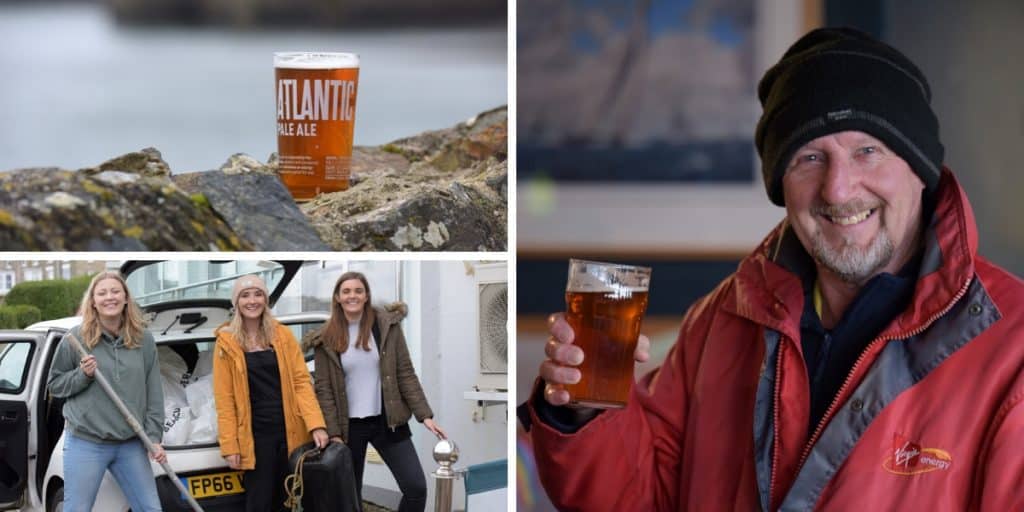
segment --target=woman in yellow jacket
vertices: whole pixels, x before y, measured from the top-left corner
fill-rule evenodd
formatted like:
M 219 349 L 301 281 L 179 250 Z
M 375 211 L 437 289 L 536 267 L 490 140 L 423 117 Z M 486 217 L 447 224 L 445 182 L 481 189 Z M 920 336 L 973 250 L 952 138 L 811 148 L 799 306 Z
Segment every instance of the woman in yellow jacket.
M 231 320 L 217 330 L 213 369 L 214 392 L 218 425 L 218 440 L 222 455 L 232 469 L 244 470 L 243 483 L 246 490 L 246 508 L 247 512 L 283 510 L 284 481 L 288 471 L 288 454 L 312 438 L 318 447 L 324 447 L 328 442 L 324 419 L 316 399 L 302 353 L 290 329 L 276 321 L 269 310 L 267 286 L 261 278 L 251 275 L 239 278 L 234 284 L 232 296 L 234 314 Z

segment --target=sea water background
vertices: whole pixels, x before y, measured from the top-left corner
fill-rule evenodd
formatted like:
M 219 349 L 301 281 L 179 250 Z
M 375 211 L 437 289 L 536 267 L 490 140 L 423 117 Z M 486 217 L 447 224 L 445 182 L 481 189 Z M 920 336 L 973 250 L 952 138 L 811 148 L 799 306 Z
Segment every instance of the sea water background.
M 102 4 L 4 4 L 0 6 L 0 171 L 26 167 L 54 166 L 73 169 L 95 165 L 111 157 L 150 146 L 158 148 L 175 172 L 217 169 L 232 153 L 243 152 L 263 161 L 276 147 L 272 52 L 279 51 L 345 51 L 359 53 L 361 60 L 355 136 L 355 145 L 377 145 L 427 130 L 449 127 L 480 112 L 507 103 L 507 41 L 506 26 L 354 30 L 233 30 L 221 28 L 156 27 L 125 27 L 117 25 Z

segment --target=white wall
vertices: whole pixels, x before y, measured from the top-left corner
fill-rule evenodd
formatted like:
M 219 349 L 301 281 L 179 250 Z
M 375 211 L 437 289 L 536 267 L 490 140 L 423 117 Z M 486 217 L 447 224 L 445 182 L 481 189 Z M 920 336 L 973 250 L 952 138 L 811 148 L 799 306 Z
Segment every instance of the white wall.
M 463 393 L 471 390 L 477 379 L 478 356 L 477 349 L 477 281 L 474 262 L 449 261 L 445 262 L 403 262 L 402 267 L 402 298 L 409 306 L 409 315 L 403 325 L 415 367 L 437 422 L 460 449 L 460 458 L 455 467 L 463 468 L 473 464 L 507 458 L 507 406 L 487 407 L 485 420 L 473 422 L 476 402 L 463 399 Z M 435 481 L 429 474 L 438 467 L 431 454 L 437 439 L 418 422 L 412 421 L 411 425 L 414 444 L 427 477 L 428 493 L 428 510 L 433 510 Z M 397 486 L 384 464 L 367 464 L 363 485 L 397 490 Z M 460 480 L 454 484 L 453 509 L 462 509 L 464 501 L 464 486 Z

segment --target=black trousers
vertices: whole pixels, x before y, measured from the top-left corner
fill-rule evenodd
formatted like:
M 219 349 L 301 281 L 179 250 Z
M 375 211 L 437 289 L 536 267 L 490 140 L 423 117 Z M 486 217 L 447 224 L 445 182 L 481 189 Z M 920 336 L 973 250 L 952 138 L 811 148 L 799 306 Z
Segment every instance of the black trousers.
M 289 472 L 288 463 L 287 443 L 283 432 L 273 433 L 261 433 L 254 428 L 255 468 L 244 472 L 243 482 L 246 492 L 246 512 L 277 512 L 287 510 L 284 505 L 286 494 L 284 487 L 284 482 Z
M 425 476 L 410 437 L 407 433 L 403 435 L 390 431 L 383 415 L 366 418 L 351 418 L 349 422 L 349 446 L 352 455 L 357 486 L 361 502 L 362 481 L 365 463 L 365 456 L 368 443 L 372 444 L 386 464 L 397 482 L 402 494 L 398 512 L 424 512 L 426 505 L 427 493 Z

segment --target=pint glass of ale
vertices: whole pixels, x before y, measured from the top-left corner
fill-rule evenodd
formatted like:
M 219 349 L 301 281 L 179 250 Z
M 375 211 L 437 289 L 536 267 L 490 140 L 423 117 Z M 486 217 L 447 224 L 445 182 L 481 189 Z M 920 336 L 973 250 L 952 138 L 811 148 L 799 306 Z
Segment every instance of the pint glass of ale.
M 634 377 L 634 353 L 638 340 L 641 324 L 647 305 L 651 268 L 571 259 L 566 294 L 566 319 L 576 333 L 574 343 L 584 351 L 584 359 L 579 368 L 582 377 L 578 383 L 565 386 L 570 395 L 570 406 L 598 408 L 620 408 L 625 407 Z
M 350 175 L 359 65 L 359 58 L 356 54 L 346 53 L 283 52 L 274 54 L 279 176 L 297 201 L 309 200 L 321 193 L 348 189 Z

